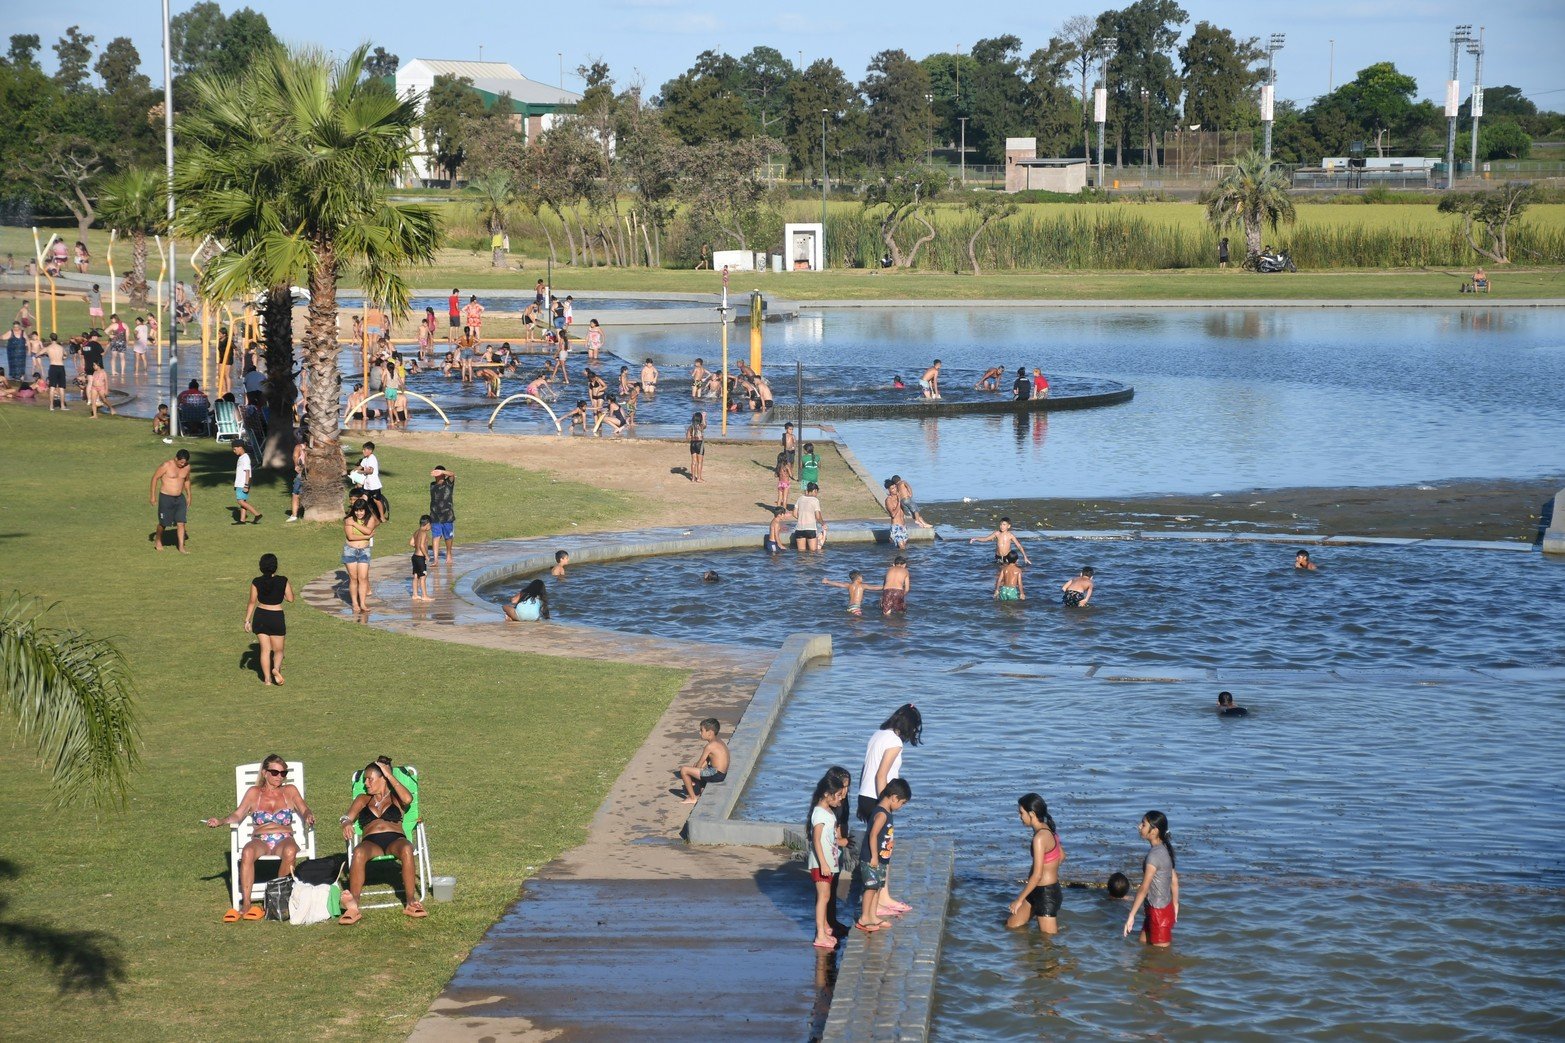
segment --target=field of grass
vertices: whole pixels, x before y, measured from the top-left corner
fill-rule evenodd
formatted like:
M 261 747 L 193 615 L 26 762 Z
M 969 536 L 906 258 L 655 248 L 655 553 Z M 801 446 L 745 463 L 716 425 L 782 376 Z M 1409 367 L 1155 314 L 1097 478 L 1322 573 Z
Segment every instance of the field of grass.
M 283 523 L 287 489 L 282 476 L 264 475 L 255 492 L 266 519 L 258 526 L 233 526 L 226 509 L 233 456 L 208 442 L 189 442 L 197 472 L 189 556 L 151 550 L 148 477 L 173 450 L 150 435 L 146 421 L 102 420 L 1 405 L 0 536 L 7 562 L 5 584 L 58 604 L 58 618 L 118 642 L 136 679 L 146 754 L 126 810 L 102 812 L 57 809 L 31 750 L 10 743 L 0 751 L 7 810 L 0 907 L 0 1035 L 16 1039 L 210 1040 L 278 1033 L 333 1039 L 401 1039 L 533 868 L 577 842 L 614 778 L 683 681 L 676 671 L 506 653 L 393 635 L 291 606 L 285 688 L 263 688 L 247 660 L 252 639 L 241 630 L 246 591 L 260 553 L 275 552 L 297 587 L 336 565 L 340 527 Z M 333 826 L 348 804 L 347 775 L 381 752 L 419 766 L 435 870 L 458 878 L 456 903 L 433 905 L 428 920 L 410 922 L 395 909 L 371 911 L 357 928 L 218 922 L 226 902 L 227 833 L 197 823 L 233 810 L 232 766 L 274 752 L 305 761 L 322 852 L 338 849 Z M 629 499 L 504 466 L 465 461 L 459 469 L 459 534 L 467 540 L 569 529 L 565 519 L 628 520 Z M 389 448 L 382 456 L 395 513 L 378 552 L 398 555 L 426 494 L 433 456 Z

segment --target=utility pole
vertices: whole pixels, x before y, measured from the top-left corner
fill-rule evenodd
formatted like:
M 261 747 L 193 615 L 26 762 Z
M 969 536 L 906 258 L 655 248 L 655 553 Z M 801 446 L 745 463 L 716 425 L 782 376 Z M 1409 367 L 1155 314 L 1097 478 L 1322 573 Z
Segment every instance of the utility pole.
M 1460 48 L 1472 40 L 1471 25 L 1457 25 L 1450 36 L 1451 50 L 1450 77 L 1446 87 L 1446 114 L 1448 121 L 1448 137 L 1446 155 L 1446 191 L 1455 187 L 1455 142 L 1460 90 L 1458 65 Z
M 1329 40 L 1328 81 L 1328 95 L 1334 91 L 1334 45 L 1335 43 L 1334 38 Z
M 1097 151 L 1098 155 L 1096 187 L 1102 192 L 1104 184 L 1105 127 L 1107 112 L 1107 61 L 1116 44 L 1114 38 L 1106 38 L 1100 42 L 1098 55 L 1100 63 L 1100 82 L 1094 90 L 1094 119 L 1097 125 Z
M 828 108 L 821 108 L 821 184 L 822 188 L 821 203 L 821 240 L 820 247 L 821 269 L 826 269 L 826 254 L 825 231 L 827 216 L 828 176 L 826 142 L 826 136 Z
M 965 125 L 969 117 L 958 117 L 961 129 L 960 138 L 960 157 L 961 183 L 965 188 Z
M 166 206 L 170 238 L 169 263 L 167 287 L 176 285 L 177 252 L 173 247 L 173 223 L 175 215 L 173 131 L 174 121 L 169 0 L 162 0 L 163 68 L 165 80 L 164 103 Z M 168 370 L 169 388 L 169 407 L 172 434 L 178 435 L 178 347 L 178 315 L 174 308 L 170 292 L 169 344 L 170 350 Z M 157 292 L 164 293 L 162 286 Z
M 1263 154 L 1269 165 L 1272 152 L 1272 136 L 1274 116 L 1276 74 L 1274 64 L 1274 54 L 1285 46 L 1285 33 L 1272 33 L 1267 44 L 1267 62 L 1266 83 L 1262 86 L 1261 103 L 1261 117 L 1264 129 L 1263 144 Z
M 1483 42 L 1484 28 L 1480 26 L 1478 39 L 1468 44 L 1468 52 L 1475 56 L 1475 70 L 1471 104 L 1471 144 L 1470 163 L 1473 176 L 1477 173 L 1479 136 L 1479 120 L 1483 113 L 1482 69 L 1484 48 Z

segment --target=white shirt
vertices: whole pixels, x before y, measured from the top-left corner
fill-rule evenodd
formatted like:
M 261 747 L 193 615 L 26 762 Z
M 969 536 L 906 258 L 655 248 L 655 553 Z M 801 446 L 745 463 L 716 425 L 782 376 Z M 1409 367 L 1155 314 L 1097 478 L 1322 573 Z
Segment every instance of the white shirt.
M 838 867 L 837 826 L 836 816 L 829 810 L 817 805 L 811 812 L 808 835 L 809 852 L 807 869 L 820 869 L 828 873 L 835 873 Z M 823 867 L 819 864 L 815 839 L 815 828 L 818 824 L 820 828 L 819 846 L 828 859 L 828 864 Z
M 821 506 L 818 498 L 812 495 L 803 495 L 795 503 L 796 518 L 796 528 L 806 530 L 818 530 L 818 517 Z
M 264 375 L 258 370 L 253 370 L 244 375 L 244 382 L 247 394 L 262 390 L 264 378 Z
M 149 345 L 150 329 L 145 323 L 139 323 L 135 325 L 134 333 L 135 341 L 138 346 L 145 347 Z
M 864 767 L 861 776 L 859 795 L 878 800 L 879 794 L 876 788 L 876 777 L 886 752 L 893 749 L 898 751 L 891 764 L 886 782 L 901 776 L 903 740 L 891 729 L 879 729 L 871 736 L 867 748 Z
M 237 490 L 245 488 L 250 484 L 251 461 L 247 452 L 242 454 L 237 458 L 234 486 Z
M 367 471 L 362 487 L 367 491 L 377 491 L 382 489 L 382 484 L 377 457 L 372 453 L 361 461 L 361 467 Z

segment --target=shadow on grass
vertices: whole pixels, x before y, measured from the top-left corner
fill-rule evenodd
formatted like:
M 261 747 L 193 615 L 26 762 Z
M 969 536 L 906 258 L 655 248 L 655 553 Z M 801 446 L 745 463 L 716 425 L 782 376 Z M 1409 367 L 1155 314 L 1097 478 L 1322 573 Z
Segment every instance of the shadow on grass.
M 128 977 L 118 938 L 103 932 L 90 930 L 65 930 L 42 922 L 11 919 L 5 915 L 9 900 L 0 894 L 0 943 L 22 951 L 29 957 L 47 967 L 56 980 L 61 993 L 70 994 L 86 993 L 115 995 L 117 984 L 125 982 Z M 22 876 L 20 866 L 8 859 L 0 859 L 0 879 L 11 881 Z

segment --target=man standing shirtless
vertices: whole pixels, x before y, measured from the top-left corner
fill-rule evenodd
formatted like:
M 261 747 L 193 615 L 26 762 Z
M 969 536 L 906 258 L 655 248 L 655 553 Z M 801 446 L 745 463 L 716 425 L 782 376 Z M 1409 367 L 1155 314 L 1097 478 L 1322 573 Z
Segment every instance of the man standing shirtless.
M 174 458 L 164 463 L 154 472 L 148 502 L 157 506 L 158 521 L 154 543 L 155 550 L 159 552 L 164 548 L 164 532 L 167 527 L 175 527 L 179 553 L 189 553 L 185 547 L 186 525 L 190 496 L 191 470 L 189 464 L 189 451 L 180 449 Z
M 56 334 L 51 333 L 50 338 L 45 347 L 48 363 L 47 379 L 50 411 L 54 411 L 57 396 L 60 411 L 67 411 L 67 378 L 65 366 L 66 347 L 60 343 Z

